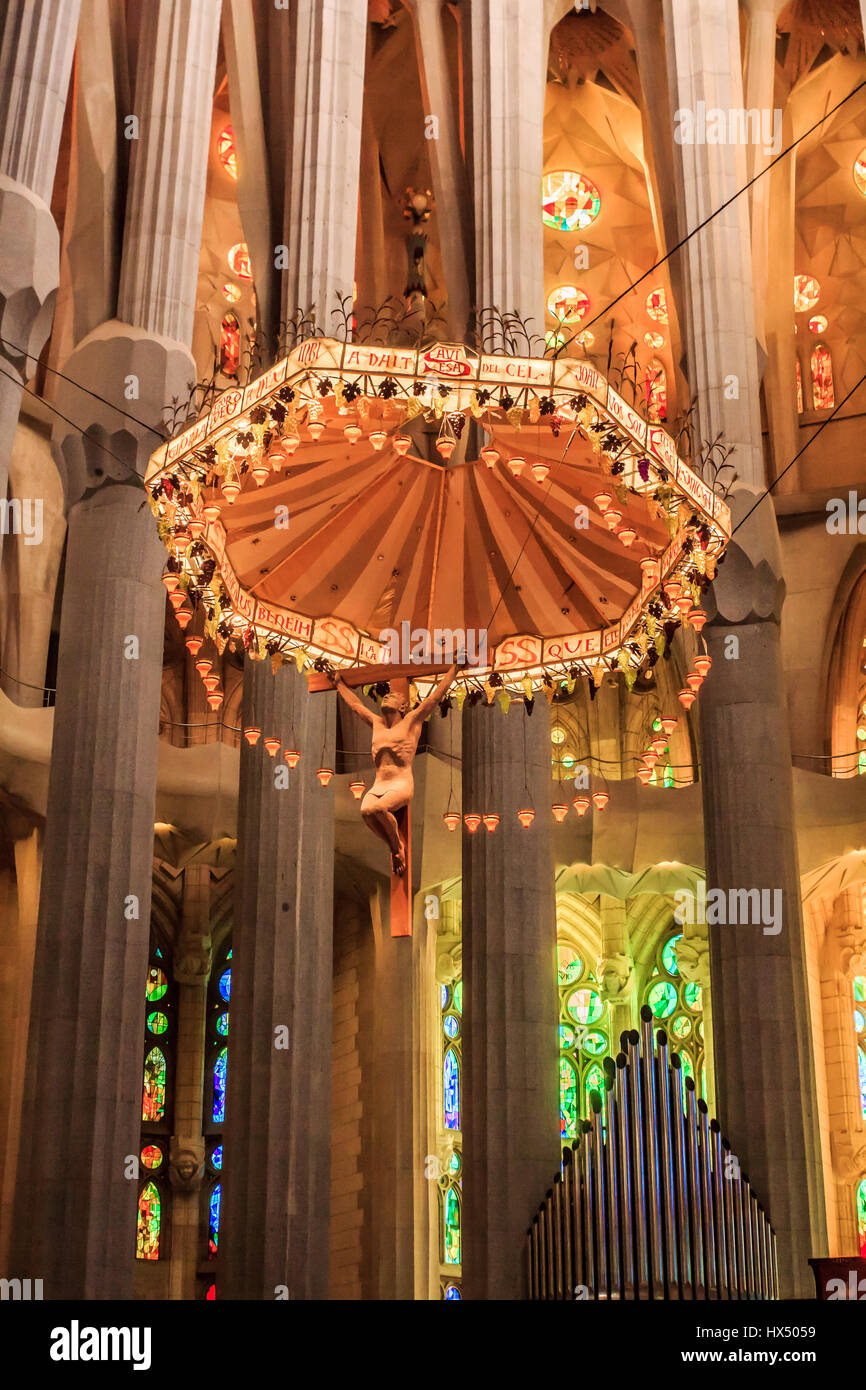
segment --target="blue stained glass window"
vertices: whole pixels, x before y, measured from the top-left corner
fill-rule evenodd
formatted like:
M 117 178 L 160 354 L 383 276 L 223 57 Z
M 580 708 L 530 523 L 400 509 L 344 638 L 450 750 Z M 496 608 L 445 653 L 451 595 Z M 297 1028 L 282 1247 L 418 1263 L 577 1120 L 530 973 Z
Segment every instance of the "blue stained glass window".
M 443 1023 L 444 1030 L 448 1037 L 452 1038 L 456 1036 L 459 1027 L 458 1020 L 452 1015 L 447 1015 Z
M 443 983 L 440 987 L 440 1006 L 443 1010 L 448 1002 L 448 986 Z
M 866 1051 L 862 1048 L 858 1048 L 858 1065 L 859 1083 L 861 1103 L 861 1109 L 864 1117 L 866 1117 Z
M 445 1300 L 461 1300 L 462 1296 L 457 1286 L 452 1284 L 447 1287 L 445 1293 Z
M 209 1205 L 209 1258 L 214 1258 L 218 1250 L 220 1218 L 221 1194 L 221 1184 L 217 1183 L 212 1190 Z
M 227 1067 L 227 1048 L 223 1047 L 218 1054 L 213 1073 L 213 1113 L 212 1117 L 214 1123 L 223 1123 L 225 1118 L 226 1077 Z
M 222 975 L 219 982 L 219 992 L 222 999 L 228 1003 L 230 999 L 231 987 L 231 968 L 229 967 Z
M 460 1091 L 459 1064 L 453 1049 L 449 1047 L 446 1052 L 443 1066 L 445 1127 L 449 1129 L 460 1129 Z
M 218 1170 L 222 1167 L 223 1148 L 221 1143 L 215 1147 L 211 1156 L 211 1161 L 214 1168 Z

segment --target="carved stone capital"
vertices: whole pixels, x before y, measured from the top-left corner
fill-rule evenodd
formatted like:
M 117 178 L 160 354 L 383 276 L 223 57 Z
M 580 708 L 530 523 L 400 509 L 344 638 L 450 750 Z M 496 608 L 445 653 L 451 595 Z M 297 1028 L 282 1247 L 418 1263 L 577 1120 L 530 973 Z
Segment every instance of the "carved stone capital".
M 79 431 L 59 422 L 54 433 L 55 456 L 63 478 L 68 508 L 88 492 L 110 481 L 142 485 L 149 457 L 160 446 L 165 408 L 174 399 L 185 400 L 196 377 L 195 361 L 186 346 L 113 319 L 101 325 L 79 343 L 64 365 L 64 378 L 58 382 L 57 409 L 82 427 Z
M 708 937 L 700 933 L 682 937 L 676 948 L 678 965 L 681 976 L 688 983 L 695 983 L 703 989 L 710 985 L 710 958 Z
M 866 1173 L 866 1136 L 863 1132 L 853 1133 L 846 1128 L 831 1130 L 831 1154 L 834 1176 L 841 1181 L 850 1182 L 859 1181 Z
M 4 249 L 0 261 L 0 334 L 4 340 L 0 347 L 0 354 L 19 374 L 22 380 L 31 375 L 36 361 L 27 362 L 28 357 L 35 359 L 42 350 L 51 328 L 59 279 L 59 233 L 49 207 L 31 190 L 4 175 L 0 175 L 0 245 Z
M 173 1136 L 170 1143 L 169 1175 L 172 1188 L 176 1191 L 188 1193 L 196 1191 L 200 1186 L 204 1172 L 205 1150 L 205 1142 L 201 1136 Z
M 598 963 L 598 972 L 601 982 L 600 994 L 603 1000 L 610 1003 L 622 1003 L 631 994 L 634 983 L 634 959 L 625 953 L 614 953 L 601 958 Z
M 438 982 L 444 984 L 451 984 L 462 975 L 462 941 L 461 937 L 447 933 L 440 935 L 437 939 L 436 947 L 437 951 L 435 973 Z

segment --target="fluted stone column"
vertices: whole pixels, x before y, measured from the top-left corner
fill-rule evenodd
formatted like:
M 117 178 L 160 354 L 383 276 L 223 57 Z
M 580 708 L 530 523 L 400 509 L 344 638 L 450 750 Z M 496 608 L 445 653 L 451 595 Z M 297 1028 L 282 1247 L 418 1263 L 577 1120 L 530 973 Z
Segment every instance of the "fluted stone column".
M 84 435 L 59 431 L 55 444 L 67 495 L 68 537 L 55 718 L 12 1258 L 19 1277 L 43 1277 L 46 1298 L 129 1298 L 132 1293 L 136 1190 L 124 1173 L 139 1148 L 143 989 L 147 965 L 165 597 L 159 580 L 165 557 L 141 481 L 167 401 L 182 396 L 196 368 L 189 352 L 205 174 L 219 19 L 218 0 L 158 0 L 151 25 L 143 28 L 135 106 L 146 116 L 131 160 L 130 207 L 139 207 L 148 238 L 136 224 L 124 241 L 119 308 L 127 322 L 111 321 L 87 336 L 66 365 L 66 375 L 126 409 L 125 383 L 134 376 L 140 388 L 132 419 L 61 382 L 58 409 L 87 427 Z
M 301 760 L 286 789 L 274 790 L 274 765 L 261 752 L 242 743 L 238 828 L 237 910 L 233 949 L 236 975 L 227 1119 L 220 1296 L 272 1300 L 280 1287 L 294 1298 L 316 1299 L 328 1296 L 331 995 L 333 960 L 333 790 L 322 789 L 314 776 L 323 754 L 334 767 L 336 696 L 308 694 L 306 681 L 292 670 L 282 670 L 274 681 L 269 664 L 247 663 L 244 675 L 244 720 L 288 739 L 292 722 Z M 327 329 L 338 295 L 352 293 L 357 221 L 361 121 L 367 12 L 363 0 L 300 0 L 293 12 L 296 64 L 292 128 L 287 132 L 288 172 L 284 228 L 291 263 L 279 276 L 283 318 L 312 309 Z M 275 1050 L 273 1029 L 284 1022 L 290 1027 L 290 1051 Z
M 59 232 L 49 209 L 77 32 L 80 0 L 7 0 L 0 23 L 0 90 L 4 97 L 0 110 L 0 302 L 0 376 L 0 498 L 6 498 L 9 458 L 19 414 L 22 386 L 32 372 L 50 331 L 59 279 Z
M 332 312 L 337 306 L 337 295 L 352 297 L 357 217 L 364 72 L 367 35 L 367 0 L 297 0 L 296 13 L 293 123 L 287 138 L 287 202 L 283 229 L 291 263 L 282 276 L 283 318 L 289 318 L 298 310 L 315 310 L 316 321 L 327 333 L 333 329 Z
M 633 959 L 630 948 L 626 905 L 626 901 L 601 894 L 599 898 L 599 907 L 601 931 L 601 956 L 598 965 L 602 999 L 610 1006 L 610 1033 L 614 1048 L 618 1050 L 620 1034 L 636 1025 L 634 993 L 635 976 Z
M 735 525 L 742 522 L 707 601 L 711 620 L 704 632 L 714 665 L 700 696 L 703 764 L 702 775 L 708 887 L 782 890 L 784 909 L 780 932 L 771 935 L 761 922 L 709 926 L 717 1096 L 722 1126 L 769 1211 L 778 1236 L 781 1295 L 811 1297 L 814 1289 L 807 1259 L 825 1253 L 826 1239 L 794 813 L 791 753 L 779 635 L 784 586 L 773 503 L 765 498 L 747 522 L 745 516 L 765 487 L 759 411 L 748 206 L 741 197 L 687 245 L 688 341 L 692 391 L 697 391 L 700 438 L 713 439 L 719 430 L 735 448 L 739 482 L 731 500 Z M 665 0 L 665 23 L 677 106 L 694 110 L 698 99 L 724 110 L 743 107 L 737 4 L 727 0 L 709 8 L 680 0 Z M 742 145 L 701 144 L 681 145 L 685 223 L 690 229 L 746 182 L 746 151 Z M 738 399 L 724 389 L 730 375 L 737 379 Z
M 329 1208 L 334 815 L 334 785 L 323 788 L 314 774 L 320 765 L 334 766 L 335 694 L 308 695 L 305 679 L 290 665 L 273 674 L 268 661 L 250 663 L 244 682 L 243 721 L 281 738 L 287 747 L 292 724 L 301 759 L 295 770 L 269 758 L 262 745 L 241 744 L 233 963 L 232 1032 L 226 1108 L 224 1199 L 219 1297 L 252 1299 L 321 1299 L 327 1297 Z
M 463 810 L 496 810 L 502 818 L 494 834 L 463 832 L 464 1071 L 464 1285 L 469 1299 L 519 1299 L 523 1294 L 522 1252 L 526 1230 L 558 1167 L 555 894 L 550 826 L 552 802 L 549 717 L 546 702 L 538 701 L 531 718 L 515 703 L 506 715 L 496 706 L 463 707 Z M 525 801 L 527 785 L 537 814 L 533 825 L 523 830 L 515 814 Z

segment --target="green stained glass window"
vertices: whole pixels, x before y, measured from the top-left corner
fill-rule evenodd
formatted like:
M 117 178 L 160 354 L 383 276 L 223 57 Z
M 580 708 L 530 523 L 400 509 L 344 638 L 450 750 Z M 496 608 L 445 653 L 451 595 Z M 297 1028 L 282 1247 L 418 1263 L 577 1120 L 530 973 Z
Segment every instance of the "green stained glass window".
M 858 1033 L 866 1030 L 866 1015 L 860 1009 L 854 1009 L 854 1019 L 855 1029 Z
M 227 1048 L 223 1047 L 218 1053 L 213 1071 L 213 1098 L 212 1119 L 214 1124 L 224 1124 L 225 1114 L 227 1071 Z
M 136 1258 L 147 1260 L 159 1260 L 161 1217 L 161 1197 L 155 1182 L 149 1181 L 144 1186 L 139 1197 L 138 1210 L 136 1251 Z
M 593 1023 L 600 1018 L 603 1008 L 601 998 L 596 991 L 584 988 L 575 991 L 568 997 L 567 1008 L 569 1013 L 579 1024 L 588 1024 Z
M 221 1036 L 227 1036 L 229 1028 L 229 1016 L 228 1012 L 224 1012 L 216 1019 L 216 1029 Z
M 559 945 L 558 950 L 558 973 L 559 983 L 570 983 L 579 978 L 583 971 L 583 962 L 575 949 L 569 946 Z
M 566 1024 L 559 1024 L 559 1036 L 560 1048 L 568 1049 L 574 1046 L 575 1040 L 575 1033 L 573 1028 Z
M 155 1169 L 162 1165 L 163 1161 L 163 1155 L 162 1151 L 158 1146 L 152 1145 L 147 1145 L 142 1148 L 140 1156 L 141 1162 L 147 1169 Z
M 147 1027 L 150 1032 L 156 1035 L 160 1035 L 166 1032 L 168 1028 L 168 1018 L 163 1012 L 155 1011 L 148 1014 L 147 1019 Z
M 664 766 L 663 777 L 663 786 L 666 788 L 673 788 L 674 784 L 674 775 L 672 766 L 668 764 Z
M 591 1108 L 589 1102 L 589 1095 L 594 1092 L 603 1100 L 605 1093 L 605 1084 L 604 1073 L 601 1067 L 595 1064 L 587 1070 L 584 1081 L 584 1087 L 587 1100 L 587 1114 L 591 1114 Z
M 694 1012 L 700 1012 L 702 1008 L 702 991 L 700 986 L 692 982 L 686 984 L 684 991 L 684 1000 L 688 1008 Z
M 692 1030 L 692 1021 L 687 1015 L 681 1014 L 675 1017 L 670 1026 L 670 1031 L 673 1037 L 679 1040 L 687 1038 L 690 1034 Z
M 566 1057 L 560 1057 L 560 1106 L 561 1138 L 571 1140 L 577 1137 L 577 1084 L 574 1066 Z
M 149 971 L 146 990 L 147 998 L 148 1002 L 155 1002 L 162 998 L 166 993 L 168 985 L 165 973 L 157 967 L 151 967 Z
M 166 1092 L 166 1059 L 160 1047 L 153 1047 L 145 1059 L 144 1068 L 144 1079 L 142 1105 L 142 1121 L 153 1122 L 162 1120 L 165 1114 Z
M 454 1006 L 457 1013 L 462 1015 L 463 987 L 462 979 L 457 981 L 454 987 Z
M 677 1005 L 677 992 L 671 984 L 663 981 L 659 981 L 652 986 L 647 997 L 647 1001 L 655 1017 L 661 1019 L 666 1018 L 672 1014 Z
M 669 938 L 662 947 L 662 962 L 665 969 L 669 975 L 676 977 L 679 973 L 677 958 L 677 946 L 681 939 L 681 934 Z
M 460 1204 L 458 1195 L 454 1186 L 449 1186 L 444 1196 L 444 1259 L 446 1264 L 459 1265 L 462 1259 L 461 1244 L 461 1235 Z
M 599 1056 L 605 1054 L 608 1049 L 608 1039 L 603 1033 L 595 1031 L 585 1033 L 580 1043 L 581 1050 L 593 1056 Z
M 680 1055 L 683 1078 L 691 1078 L 694 1082 L 694 1068 L 690 1057 L 687 1051 L 680 1051 Z
M 866 1002 L 866 976 L 859 976 L 854 978 L 854 996 L 855 1000 Z

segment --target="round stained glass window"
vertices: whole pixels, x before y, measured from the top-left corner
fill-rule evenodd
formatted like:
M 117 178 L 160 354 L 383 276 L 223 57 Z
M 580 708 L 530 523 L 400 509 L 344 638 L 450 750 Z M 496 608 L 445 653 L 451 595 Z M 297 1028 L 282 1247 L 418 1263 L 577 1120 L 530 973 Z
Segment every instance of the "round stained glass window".
M 590 330 L 585 330 L 578 334 L 576 340 L 580 346 L 586 349 L 592 346 L 595 340 L 595 336 Z
M 694 1012 L 699 1012 L 702 1007 L 702 991 L 700 986 L 695 983 L 691 982 L 685 985 L 684 993 L 684 997 L 687 1007 Z
M 220 996 L 227 1004 L 230 1000 L 231 988 L 231 978 L 232 972 L 230 966 L 224 972 L 220 978 L 218 988 Z
M 444 1009 L 448 1002 L 448 997 L 449 993 L 447 984 L 442 984 L 440 988 L 440 1007 Z
M 163 971 L 156 967 L 152 967 L 149 971 L 146 991 L 148 1001 L 154 1002 L 160 999 L 165 995 L 167 988 L 167 979 Z
M 147 1019 L 147 1027 L 150 1032 L 158 1035 L 167 1031 L 168 1025 L 168 1020 L 166 1015 L 161 1012 L 155 1011 L 148 1014 Z
M 866 1030 L 866 1016 L 862 1011 L 855 1009 L 854 1012 L 854 1019 L 855 1031 L 860 1032 Z
M 663 335 L 656 331 L 650 331 L 644 334 L 644 341 L 647 347 L 654 350 L 661 348 L 664 344 L 665 340 Z
M 457 1034 L 459 1030 L 459 1023 L 456 1017 L 452 1015 L 447 1015 L 443 1022 L 443 1027 L 446 1034 L 449 1038 L 454 1038 Z
M 662 324 L 667 324 L 669 320 L 664 286 L 658 286 L 647 295 L 646 302 L 646 309 L 650 318 Z
M 457 1013 L 462 1015 L 462 1008 L 463 986 L 462 979 L 454 985 L 454 1006 Z
M 573 982 L 581 976 L 583 969 L 583 963 L 576 950 L 569 946 L 559 946 L 557 951 L 558 957 L 558 976 L 560 984 Z
M 608 1046 L 607 1039 L 601 1032 L 594 1031 L 586 1034 L 581 1043 L 581 1049 L 591 1055 L 596 1056 L 604 1054 L 607 1050 Z
M 217 149 L 218 157 L 222 166 L 232 179 L 237 180 L 238 174 L 236 153 L 232 126 L 228 125 L 220 133 L 217 140 Z
M 158 1168 L 163 1163 L 163 1154 L 161 1149 L 154 1145 L 148 1145 L 141 1149 L 140 1157 L 142 1165 L 151 1170 Z
M 652 986 L 647 997 L 647 1001 L 653 1013 L 656 1018 L 665 1018 L 672 1014 L 677 1004 L 677 994 L 675 988 L 669 983 L 660 981 Z
M 253 279 L 248 247 L 244 241 L 234 245 L 228 253 L 228 263 L 230 268 L 238 278 L 249 281 Z
M 809 311 L 817 304 L 821 291 L 819 282 L 813 277 L 797 274 L 794 278 L 794 307 L 796 313 Z
M 580 989 L 573 992 L 567 1001 L 567 1009 L 569 1013 L 578 1023 L 587 1024 L 595 1022 L 601 1015 L 603 1007 L 600 996 L 596 991 L 589 989 Z
M 585 228 L 595 220 L 599 213 L 601 204 L 600 195 L 595 185 L 582 173 L 562 170 L 546 174 L 542 180 L 542 215 L 545 226 L 562 231 L 572 231 Z
M 229 281 L 224 283 L 223 288 L 223 294 L 229 303 L 237 303 L 242 297 L 242 288 Z
M 864 148 L 856 158 L 853 165 L 853 178 L 858 191 L 862 196 L 866 197 L 866 148 Z
M 545 336 L 546 351 L 555 352 L 565 346 L 567 340 L 565 334 L 557 332 L 549 331 Z
M 228 1012 L 224 1012 L 217 1018 L 216 1026 L 218 1033 L 223 1036 L 227 1036 L 229 1028 L 229 1016 Z
M 816 315 L 809 319 L 809 328 L 812 333 L 817 335 L 825 332 L 828 326 L 828 319 L 823 315 Z
M 211 1156 L 211 1163 L 213 1168 L 218 1171 L 222 1169 L 223 1153 L 223 1148 L 222 1143 L 214 1147 Z
M 681 1040 L 687 1038 L 691 1032 L 692 1024 L 688 1016 L 681 1014 L 676 1017 L 672 1022 L 670 1029 L 671 1033 L 676 1039 Z
M 456 1149 L 452 1152 L 449 1164 L 449 1171 L 453 1174 L 457 1174 L 460 1172 L 461 1164 L 461 1157 Z
M 559 1044 L 561 1049 L 569 1049 L 574 1045 L 575 1039 L 575 1032 L 569 1025 L 559 1024 Z
M 669 939 L 665 944 L 662 950 L 662 962 L 666 971 L 673 976 L 677 976 L 679 973 L 677 959 L 677 945 L 681 938 L 681 934 Z
M 566 734 L 564 729 L 561 726 L 557 725 L 553 727 L 551 734 L 551 742 L 557 745 L 563 744 L 566 740 Z
M 555 288 L 548 297 L 547 304 L 548 312 L 558 321 L 564 323 L 574 323 L 586 316 L 590 306 L 590 299 L 585 290 L 572 285 L 562 285 Z

